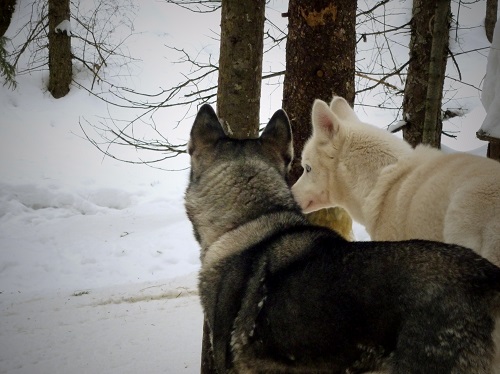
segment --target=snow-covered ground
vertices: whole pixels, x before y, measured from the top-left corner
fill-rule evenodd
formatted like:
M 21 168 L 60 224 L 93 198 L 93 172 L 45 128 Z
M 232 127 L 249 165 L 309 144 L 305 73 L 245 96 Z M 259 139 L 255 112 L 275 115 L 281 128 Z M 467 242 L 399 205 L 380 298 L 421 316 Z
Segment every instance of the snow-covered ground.
M 56 100 L 43 90 L 48 74 L 37 72 L 19 77 L 17 90 L 0 87 L 0 343 L 0 373 L 199 373 L 202 326 L 202 314 L 197 294 L 196 279 L 199 266 L 198 249 L 183 207 L 183 195 L 187 183 L 189 158 L 183 155 L 160 165 L 166 170 L 128 164 L 104 157 L 83 136 L 79 122 L 109 116 L 108 110 L 122 116 L 127 114 L 108 107 L 101 101 L 74 87 L 66 98 Z M 153 0 L 140 2 L 134 26 L 137 34 L 127 42 L 132 55 L 141 56 L 127 82 L 139 90 L 157 88 L 179 80 L 178 67 L 165 57 L 168 53 L 164 45 L 188 47 L 206 53 L 217 49 L 218 43 L 213 37 L 219 26 L 218 13 L 199 15 Z M 458 140 L 443 139 L 447 147 L 468 151 L 481 146 L 479 153 L 484 154 L 485 145 L 474 137 L 485 116 L 478 91 L 465 92 L 468 115 L 450 125 L 460 131 Z M 280 89 L 263 86 L 262 122 L 266 121 L 280 105 Z M 462 73 L 479 75 L 478 85 L 486 70 L 486 51 L 461 64 Z M 171 112 L 160 110 L 154 119 L 163 131 L 173 135 Z M 181 123 L 172 142 L 185 142 L 193 119 L 192 112 Z M 377 112 L 360 111 L 360 117 L 377 120 L 380 127 L 389 124 L 393 119 Z M 272 1 L 276 15 L 286 11 L 286 2 Z M 362 227 L 355 225 L 355 234 L 358 240 L 369 239 Z M 475 48 L 481 35 L 477 29 L 468 33 Z M 30 9 L 26 1 L 19 1 L 21 9 Z M 137 157 L 134 150 L 127 150 L 129 158 Z M 8 33 L 16 31 L 16 17 Z M 482 45 L 488 45 L 485 36 Z
M 108 109 L 116 116 L 131 117 L 129 112 L 107 107 L 103 102 L 74 87 L 65 99 L 55 100 L 43 89 L 48 74 L 37 72 L 19 77 L 17 91 L 0 88 L 0 287 L 0 373 L 195 373 L 199 371 L 203 317 L 197 294 L 196 279 L 199 266 L 199 251 L 184 210 L 183 197 L 188 175 L 188 156 L 181 156 L 161 167 L 179 170 L 169 172 L 141 165 L 132 165 L 106 158 L 84 138 L 79 123 L 97 123 L 99 118 L 109 116 Z M 142 1 L 135 22 L 136 36 L 128 40 L 131 54 L 144 60 L 132 66 L 134 75 L 124 77 L 134 89 L 156 91 L 159 85 L 158 76 L 166 65 L 166 75 L 177 70 L 166 63 L 164 45 L 186 37 L 179 17 L 191 13 L 153 1 Z M 188 35 L 191 39 L 208 34 L 208 28 L 219 24 L 213 22 Z M 185 143 L 192 119 L 187 119 L 178 142 Z M 158 119 L 166 130 L 173 122 L 159 114 Z M 132 159 L 136 158 L 135 150 L 124 151 Z M 169 35 L 164 29 L 166 18 L 170 29 Z M 202 47 L 201 42 L 193 42 L 194 48 Z M 12 32 L 19 26 L 14 18 Z M 22 0 L 20 7 L 28 7 Z

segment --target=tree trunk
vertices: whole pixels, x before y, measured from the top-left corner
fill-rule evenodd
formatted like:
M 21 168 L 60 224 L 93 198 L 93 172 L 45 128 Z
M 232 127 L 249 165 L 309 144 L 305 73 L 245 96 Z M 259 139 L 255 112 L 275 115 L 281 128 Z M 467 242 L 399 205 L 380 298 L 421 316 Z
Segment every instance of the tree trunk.
M 16 4 L 16 0 L 0 0 L 0 37 L 3 37 L 9 26 L 11 22 L 12 16 L 15 10 Z
M 413 0 L 413 16 L 411 26 L 412 30 L 410 44 L 410 60 L 405 88 L 403 104 L 403 115 L 408 124 L 403 127 L 403 137 L 414 147 L 423 142 L 424 125 L 426 121 L 426 107 L 432 109 L 432 105 L 437 106 L 439 110 L 427 113 L 427 120 L 436 125 L 428 125 L 426 129 L 426 142 L 439 148 L 442 127 L 441 114 L 441 107 L 443 84 L 434 78 L 444 77 L 446 68 L 449 34 L 449 17 L 447 22 L 438 22 L 449 15 L 450 0 Z M 435 79 L 430 88 L 430 78 Z M 434 44 L 433 56 L 431 61 L 431 52 Z M 432 75 L 428 72 L 433 69 Z
M 55 29 L 60 26 L 62 22 L 66 20 L 69 22 L 70 18 L 70 0 L 49 0 L 48 16 L 49 20 L 49 32 L 48 36 L 49 46 L 49 80 L 48 89 L 55 98 L 60 98 L 66 95 L 69 91 L 72 78 L 72 65 L 71 42 L 69 33 Z
M 493 159 L 497 161 L 500 161 L 500 139 L 492 137 L 486 134 L 481 130 L 479 130 L 476 134 L 477 138 L 481 140 L 486 141 L 488 142 L 487 155 L 487 157 Z
M 487 38 L 491 44 L 492 40 L 493 42 L 493 36 L 495 25 L 497 20 L 497 16 L 498 0 L 487 0 L 486 4 L 485 27 L 485 31 Z
M 486 36 L 490 43 L 494 42 L 493 41 L 493 36 L 495 27 L 497 20 L 497 16 L 498 0 L 487 0 L 486 7 L 485 28 Z M 495 160 L 500 161 L 500 139 L 490 138 L 486 137 L 481 138 L 482 134 L 478 134 L 478 138 L 488 141 L 487 157 Z
M 252 138 L 257 138 L 259 134 L 259 123 L 262 69 L 264 26 L 265 12 L 265 0 L 223 0 L 221 11 L 221 33 L 218 86 L 217 97 L 217 111 L 228 135 L 237 139 Z M 208 374 L 216 373 L 209 335 L 210 329 L 208 324 L 204 320 L 201 360 L 201 374 Z
M 442 95 L 444 83 L 447 58 L 448 54 L 450 19 L 450 0 L 438 0 L 436 3 L 435 14 L 433 20 L 433 36 L 430 54 L 429 71 L 429 78 L 425 103 L 425 113 L 422 137 L 422 143 L 431 145 L 436 148 L 440 148 L 441 140 L 442 120 L 441 111 Z
M 12 17 L 16 7 L 16 0 L 0 0 L 0 77 L 4 78 L 3 86 L 7 85 L 10 88 L 15 88 L 17 84 L 15 80 L 16 68 L 9 61 L 8 53 L 5 47 L 6 43 L 8 39 L 4 36 L 8 29 L 11 23 Z
M 487 157 L 495 160 L 500 162 L 500 141 L 496 140 L 498 141 L 490 141 L 488 144 L 487 153 Z
M 295 156 L 290 176 L 290 183 L 294 183 L 301 175 L 300 157 L 304 144 L 311 134 L 311 108 L 315 99 L 321 99 L 329 103 L 334 95 L 342 96 L 353 106 L 355 91 L 354 83 L 356 38 L 355 26 L 357 1 L 349 0 L 290 0 L 288 12 L 289 23 L 286 50 L 286 67 L 283 96 L 283 107 L 290 119 L 293 133 Z M 348 239 L 352 237 L 352 220 L 342 208 L 333 208 L 309 214 L 309 218 L 312 222 L 333 228 Z
M 215 366 L 213 355 L 210 338 L 210 329 L 208 323 L 204 318 L 203 331 L 202 342 L 201 363 L 200 374 L 216 374 L 217 372 Z
M 265 15 L 265 0 L 226 0 L 222 2 L 221 15 L 221 34 L 217 102 L 217 109 L 218 115 L 222 120 L 228 135 L 237 139 L 252 138 L 257 138 L 259 133 L 259 122 L 262 70 L 263 46 L 263 35 Z

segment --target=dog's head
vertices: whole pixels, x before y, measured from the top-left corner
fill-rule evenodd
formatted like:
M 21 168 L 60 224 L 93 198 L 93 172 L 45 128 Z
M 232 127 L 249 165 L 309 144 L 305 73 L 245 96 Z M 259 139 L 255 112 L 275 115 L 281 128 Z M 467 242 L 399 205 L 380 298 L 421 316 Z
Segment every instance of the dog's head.
M 255 139 L 233 139 L 226 135 L 212 107 L 207 104 L 201 107 L 196 117 L 191 131 L 188 149 L 191 159 L 190 181 L 185 197 L 185 203 L 187 214 L 193 225 L 195 236 L 204 249 L 222 234 L 262 214 L 277 204 L 280 199 L 277 191 L 281 191 L 283 199 L 293 199 L 286 184 L 285 178 L 293 158 L 292 134 L 287 114 L 282 110 L 278 110 L 272 117 L 259 138 Z
M 197 179 L 213 164 L 237 159 L 241 160 L 244 157 L 253 159 L 260 158 L 277 169 L 284 177 L 289 170 L 293 156 L 292 134 L 287 114 L 282 110 L 276 111 L 258 139 L 248 139 L 240 140 L 231 138 L 226 135 L 220 122 L 213 109 L 208 103 L 200 108 L 193 125 L 188 146 L 188 151 L 191 157 L 191 179 Z
M 292 189 L 295 198 L 305 212 L 309 212 L 323 208 L 334 206 L 340 206 L 346 208 L 353 217 L 360 217 L 361 206 L 361 200 L 371 193 L 372 187 L 383 168 L 396 162 L 398 158 L 411 152 L 411 146 L 388 132 L 360 120 L 345 99 L 336 96 L 329 105 L 319 99 L 314 102 L 312 110 L 312 135 L 306 143 L 302 152 L 302 159 L 303 173 Z
M 349 127 L 345 123 L 358 123 L 359 119 L 347 102 L 341 97 L 335 97 L 329 105 L 321 100 L 315 100 L 312 110 L 312 135 L 306 143 L 302 152 L 301 162 L 304 172 L 292 188 L 293 195 L 305 213 L 333 206 L 340 196 L 335 196 L 342 188 L 332 188 L 332 183 L 341 183 L 342 179 L 339 175 L 342 171 L 342 166 L 339 155 L 342 151 L 342 147 L 349 134 Z

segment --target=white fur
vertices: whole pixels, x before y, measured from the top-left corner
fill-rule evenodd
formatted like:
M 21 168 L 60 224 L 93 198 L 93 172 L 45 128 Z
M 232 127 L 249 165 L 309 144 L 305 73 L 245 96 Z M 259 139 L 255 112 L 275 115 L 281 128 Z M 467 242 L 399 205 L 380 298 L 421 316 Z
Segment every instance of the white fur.
M 462 245 L 471 248 L 494 263 L 500 266 L 500 163 L 486 158 L 463 153 L 449 154 L 421 145 L 414 150 L 403 140 L 383 130 L 360 121 L 348 103 L 342 97 L 335 97 L 329 106 L 321 100 L 315 100 L 312 111 L 313 134 L 306 144 L 302 154 L 303 174 L 292 188 L 294 196 L 305 212 L 332 206 L 340 206 L 346 209 L 352 218 L 365 226 L 372 240 L 429 239 Z

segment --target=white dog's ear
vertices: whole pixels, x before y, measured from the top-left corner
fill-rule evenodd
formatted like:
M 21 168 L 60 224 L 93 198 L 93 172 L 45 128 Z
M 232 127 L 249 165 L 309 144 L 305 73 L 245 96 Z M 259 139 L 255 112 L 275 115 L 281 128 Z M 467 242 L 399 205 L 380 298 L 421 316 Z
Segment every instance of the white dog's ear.
M 313 132 L 322 134 L 329 138 L 331 138 L 338 133 L 340 127 L 340 123 L 339 119 L 331 110 L 327 103 L 321 100 L 317 99 L 314 102 L 312 110 L 312 118 Z
M 335 96 L 330 103 L 330 107 L 331 111 L 341 119 L 351 121 L 357 122 L 361 122 L 360 121 L 353 109 L 349 104 L 344 98 L 339 96 Z

